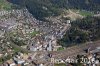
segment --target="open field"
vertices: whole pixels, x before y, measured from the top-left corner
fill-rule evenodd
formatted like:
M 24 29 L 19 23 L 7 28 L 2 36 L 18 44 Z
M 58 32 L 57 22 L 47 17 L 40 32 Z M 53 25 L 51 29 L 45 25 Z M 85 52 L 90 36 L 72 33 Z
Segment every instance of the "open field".
M 94 14 L 88 11 L 84 11 L 80 10 L 79 13 L 80 15 L 85 16 L 93 16 Z
M 4 9 L 7 10 L 11 9 L 11 5 L 13 5 L 5 0 L 0 0 L 0 9 Z
M 40 33 L 37 31 L 33 31 L 34 32 L 30 33 L 31 36 L 35 36 Z
M 53 66 L 66 66 L 66 64 L 61 63 L 60 64 L 56 64 Z
M 85 17 L 88 16 L 93 16 L 94 14 L 92 12 L 83 10 L 71 9 L 73 12 L 80 14 L 80 15 Z

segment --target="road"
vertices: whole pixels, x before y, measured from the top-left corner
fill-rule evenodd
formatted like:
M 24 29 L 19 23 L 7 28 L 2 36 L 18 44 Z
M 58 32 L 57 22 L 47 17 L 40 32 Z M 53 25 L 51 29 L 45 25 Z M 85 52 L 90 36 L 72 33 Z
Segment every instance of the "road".
M 67 48 L 66 50 L 61 51 L 57 52 L 59 51 L 55 52 L 52 52 L 56 54 L 54 57 L 55 58 L 64 58 L 78 56 L 76 55 L 85 53 L 84 50 L 90 48 L 91 46 L 92 49 L 96 49 L 95 48 L 100 46 L 100 40 L 95 42 L 90 43 L 92 42 L 88 43 L 90 42 L 83 44 L 79 45 Z

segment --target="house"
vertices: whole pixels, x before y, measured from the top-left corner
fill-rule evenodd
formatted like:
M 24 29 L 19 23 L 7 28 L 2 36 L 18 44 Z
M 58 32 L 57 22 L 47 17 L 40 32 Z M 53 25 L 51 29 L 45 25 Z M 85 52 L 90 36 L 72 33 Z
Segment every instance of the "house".
M 17 60 L 17 64 L 22 64 L 26 61 L 19 59 L 21 60 Z
M 7 61 L 8 66 L 16 66 L 15 62 L 11 59 Z
M 45 66 L 43 64 L 39 64 L 39 66 Z
M 17 64 L 21 64 L 25 63 L 25 60 L 21 59 L 20 55 L 18 58 L 18 56 L 13 58 L 15 59 L 13 61 Z
M 71 20 L 67 20 L 67 24 L 70 24 L 71 22 Z
M 13 29 L 17 28 L 17 23 L 13 23 L 15 22 L 15 20 L 9 19 L 5 19 L 5 21 L 0 21 L 0 29 L 4 30 Z
M 52 51 L 52 45 L 50 40 L 47 48 L 47 51 Z
M 4 54 L 0 53 L 0 57 L 4 56 L 2 55 Z

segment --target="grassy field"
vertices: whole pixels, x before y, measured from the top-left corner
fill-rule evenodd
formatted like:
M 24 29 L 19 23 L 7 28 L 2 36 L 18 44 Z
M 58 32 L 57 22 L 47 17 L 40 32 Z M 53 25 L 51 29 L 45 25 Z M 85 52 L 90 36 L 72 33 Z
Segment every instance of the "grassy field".
M 62 63 L 58 64 L 53 65 L 55 66 L 66 66 L 66 64 Z
M 30 33 L 31 36 L 35 36 L 40 33 L 37 31 L 33 31 L 34 32 Z
M 59 47 L 57 50 L 57 51 L 61 51 L 65 49 L 63 47 Z
M 85 16 L 93 16 L 94 14 L 88 11 L 86 11 L 80 10 L 79 13 L 80 15 Z
M 5 0 L 0 0 L 0 9 L 9 10 L 11 9 L 11 5 L 13 5 Z
M 81 15 L 86 17 L 87 16 L 91 16 L 95 15 L 91 12 L 83 10 L 71 9 L 72 11 Z

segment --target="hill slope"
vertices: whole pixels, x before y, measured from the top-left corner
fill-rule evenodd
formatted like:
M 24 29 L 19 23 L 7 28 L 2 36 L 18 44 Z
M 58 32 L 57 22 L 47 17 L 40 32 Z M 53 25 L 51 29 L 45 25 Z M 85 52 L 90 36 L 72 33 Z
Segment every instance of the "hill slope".
M 10 2 L 17 4 L 21 6 L 27 7 L 28 9 L 33 15 L 34 16 L 37 18 L 41 18 L 54 15 L 58 15 L 62 13 L 63 9 L 79 9 L 91 11 L 96 11 L 94 12 L 99 11 L 100 11 L 100 0 L 7 0 Z
M 100 18 L 98 17 L 86 17 L 88 18 L 84 18 L 81 20 L 77 20 L 73 22 L 72 21 L 72 25 L 69 31 L 67 31 L 63 38 L 58 41 L 60 45 L 61 44 L 63 46 L 70 46 L 74 44 L 78 44 L 83 43 L 89 41 L 95 41 L 100 39 L 100 29 L 99 31 L 100 27 Z
M 6 10 L 11 9 L 11 3 L 10 3 L 5 0 L 0 0 L 0 9 L 8 9 Z

